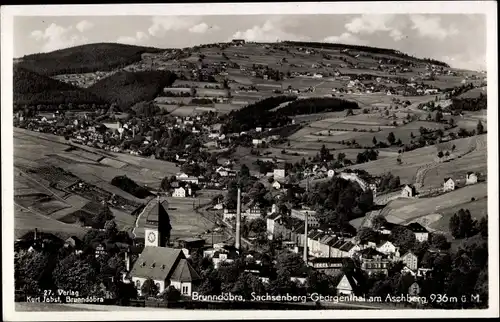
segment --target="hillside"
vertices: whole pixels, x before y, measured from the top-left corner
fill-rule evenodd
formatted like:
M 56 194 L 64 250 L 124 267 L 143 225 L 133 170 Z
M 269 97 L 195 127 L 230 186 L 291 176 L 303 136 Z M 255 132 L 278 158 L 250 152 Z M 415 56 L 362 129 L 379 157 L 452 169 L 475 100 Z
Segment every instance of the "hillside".
M 63 49 L 47 53 L 34 54 L 25 56 L 17 63 L 17 66 L 34 71 L 42 75 L 51 76 L 61 74 L 66 74 L 85 73 L 99 71 L 109 71 L 118 68 L 140 61 L 142 53 L 157 53 L 163 51 L 162 49 L 113 43 L 95 43 Z
M 116 103 L 121 109 L 128 109 L 136 103 L 143 101 L 148 101 L 152 100 L 160 94 L 164 88 L 169 86 L 176 80 L 176 75 L 167 71 L 152 71 L 130 72 L 121 71 L 100 81 L 88 88 L 89 91 L 109 103 Z
M 306 46 L 312 48 L 338 49 L 351 50 L 367 53 L 374 54 L 380 54 L 392 56 L 395 58 L 407 59 L 407 60 L 419 62 L 425 62 L 445 67 L 450 67 L 449 65 L 443 62 L 433 59 L 426 59 L 428 58 L 421 59 L 417 58 L 393 49 L 388 49 L 368 46 L 356 45 L 341 44 L 331 43 L 307 42 L 290 41 L 286 41 L 283 43 L 296 46 Z
M 14 104 L 21 105 L 42 105 L 57 106 L 60 104 L 86 104 L 103 103 L 103 101 L 93 94 L 80 88 L 61 82 L 25 69 L 15 65 L 13 73 L 13 80 Z

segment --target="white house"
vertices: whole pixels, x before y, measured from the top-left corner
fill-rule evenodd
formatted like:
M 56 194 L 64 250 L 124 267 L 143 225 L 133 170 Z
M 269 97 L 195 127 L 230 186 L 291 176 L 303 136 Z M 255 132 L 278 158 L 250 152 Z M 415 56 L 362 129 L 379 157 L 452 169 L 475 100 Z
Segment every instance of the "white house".
M 274 169 L 273 173 L 274 179 L 284 179 L 286 175 L 285 170 L 286 169 Z
M 466 175 L 466 185 L 473 184 L 477 183 L 478 177 L 477 179 L 477 175 L 473 172 L 468 172 Z
M 410 251 L 406 253 L 401 257 L 401 260 L 405 265 L 407 267 L 411 270 L 415 272 L 418 268 L 418 257 Z
M 403 188 L 401 194 L 402 197 L 406 198 L 410 198 L 415 197 L 416 193 L 416 188 L 412 185 L 410 185 L 406 184 Z
M 283 184 L 278 181 L 274 181 L 273 185 L 272 183 L 273 188 L 277 189 L 278 190 L 282 188 L 283 186 Z
M 186 189 L 185 189 L 182 187 L 177 187 L 179 188 L 175 188 L 172 194 L 172 197 L 183 198 L 187 197 L 186 196 Z
M 335 171 L 332 169 L 331 169 L 327 171 L 327 174 L 328 178 L 332 178 L 335 174 Z
M 256 146 L 260 145 L 264 142 L 263 141 L 262 139 L 253 139 L 252 142 L 253 145 Z
M 388 241 L 383 241 L 376 246 L 376 250 L 380 252 L 381 253 L 388 255 L 391 255 L 396 253 L 398 249 L 392 242 Z
M 269 215 L 266 220 L 266 230 L 268 234 L 269 239 L 273 239 L 275 227 L 275 222 L 281 218 L 281 215 L 277 213 L 272 213 L 274 214 Z
M 444 179 L 443 190 L 443 192 L 451 191 L 455 189 L 455 183 L 453 179 L 448 177 Z
M 128 275 L 141 295 L 141 288 L 146 280 L 150 278 L 153 280 L 158 288 L 158 292 L 162 293 L 167 287 L 171 285 L 178 289 L 182 295 L 190 296 L 198 284 L 201 280 L 200 276 L 193 268 L 186 259 L 182 250 L 164 247 L 158 247 L 146 246 L 134 264 L 132 269 Z
M 423 242 L 428 240 L 429 234 L 428 230 L 420 224 L 416 222 L 406 225 L 406 229 L 407 228 L 412 231 L 415 235 L 416 240 L 420 242 Z
M 357 285 L 357 282 L 355 278 L 351 276 L 344 274 L 344 275 L 341 279 L 336 287 L 338 295 L 350 295 L 354 294 L 354 291 Z
M 192 191 L 190 187 L 185 187 L 187 188 L 181 187 L 177 187 L 179 188 L 175 188 L 172 194 L 172 197 L 183 198 L 187 197 L 185 196 L 190 196 L 192 195 Z

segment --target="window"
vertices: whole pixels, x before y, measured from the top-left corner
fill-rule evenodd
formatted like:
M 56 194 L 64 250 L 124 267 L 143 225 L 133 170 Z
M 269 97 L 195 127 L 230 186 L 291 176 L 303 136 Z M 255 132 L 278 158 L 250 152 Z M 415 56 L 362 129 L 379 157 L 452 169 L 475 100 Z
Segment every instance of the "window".
M 182 294 L 188 294 L 188 286 L 182 286 Z
M 141 281 L 140 280 L 136 280 L 136 288 L 140 288 L 141 284 Z
M 156 286 L 158 290 L 158 292 L 161 292 L 161 288 L 160 283 L 155 283 Z

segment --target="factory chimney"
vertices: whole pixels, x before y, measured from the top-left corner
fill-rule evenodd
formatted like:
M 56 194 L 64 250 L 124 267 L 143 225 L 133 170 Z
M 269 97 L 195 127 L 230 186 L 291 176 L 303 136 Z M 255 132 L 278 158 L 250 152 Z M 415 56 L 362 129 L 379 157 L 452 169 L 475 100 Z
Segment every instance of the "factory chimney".
M 303 259 L 306 264 L 307 264 L 308 256 L 308 212 L 306 212 L 305 215 L 305 223 L 304 242 L 304 246 Z
M 235 242 L 235 246 L 237 250 L 240 250 L 241 244 L 241 188 L 238 188 L 237 193 L 237 201 L 236 220 L 236 227 Z
M 130 272 L 130 248 L 126 248 L 128 249 L 125 252 L 125 261 L 126 271 L 129 272 Z

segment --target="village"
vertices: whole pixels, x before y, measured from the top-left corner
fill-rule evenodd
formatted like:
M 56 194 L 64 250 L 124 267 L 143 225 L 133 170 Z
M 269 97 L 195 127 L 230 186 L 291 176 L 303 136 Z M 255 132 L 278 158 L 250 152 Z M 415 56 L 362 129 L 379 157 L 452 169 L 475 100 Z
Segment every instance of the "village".
M 16 294 L 22 299 L 44 287 L 79 288 L 84 296 L 101 296 L 111 303 L 134 306 L 191 305 L 193 294 L 232 293 L 249 298 L 251 293 L 276 293 L 370 296 L 397 292 L 402 284 L 430 285 L 443 278 L 444 260 L 464 238 L 485 236 L 486 215 L 475 211 L 486 203 L 486 117 L 476 110 L 454 111 L 454 101 L 463 91 L 484 89 L 487 76 L 477 73 L 471 76 L 433 63 L 413 63 L 409 60 L 384 58 L 358 50 L 336 49 L 330 52 L 288 44 L 255 44 L 236 39 L 229 42 L 141 55 L 141 61 L 124 67 L 126 71 L 173 70 L 178 78 L 152 100 L 142 101 L 123 109 L 112 103 L 87 110 L 67 104 L 16 110 L 13 120 L 18 142 L 16 180 L 37 192 L 15 194 L 16 205 L 27 219 L 28 213 L 60 223 L 64 233 L 33 223 L 16 236 L 16 259 L 20 268 L 39 260 L 43 263 L 53 262 L 54 285 L 42 285 L 23 268 Z M 85 88 L 115 72 L 56 75 L 55 79 Z M 81 282 L 74 282 L 70 265 L 89 263 Z M 50 212 L 39 205 L 50 199 L 70 206 Z M 36 146 L 45 144 L 55 150 L 33 161 Z M 435 86 L 441 77 L 452 77 L 456 86 Z M 53 167 L 33 167 L 36 162 L 49 163 Z M 54 160 L 63 160 L 59 169 L 54 169 Z M 362 57 L 375 61 L 364 66 Z M 295 68 L 283 73 L 283 64 Z M 437 291 L 428 285 L 427 292 Z

